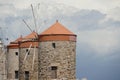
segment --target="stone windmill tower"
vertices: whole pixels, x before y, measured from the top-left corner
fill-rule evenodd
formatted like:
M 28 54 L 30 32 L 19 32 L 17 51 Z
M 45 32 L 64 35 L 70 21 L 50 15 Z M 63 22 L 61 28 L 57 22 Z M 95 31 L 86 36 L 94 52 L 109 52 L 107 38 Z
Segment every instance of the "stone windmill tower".
M 24 39 L 20 42 L 19 47 L 19 54 L 20 52 L 19 57 L 19 80 L 38 80 L 38 46 L 37 33 L 33 31 L 32 33 L 24 37 Z
M 38 64 L 39 72 L 38 77 L 39 75 L 39 80 L 75 80 L 76 78 L 76 70 L 75 72 L 76 68 L 75 69 L 76 65 L 76 35 L 67 29 L 57 21 L 56 22 L 55 24 L 54 24 L 49 28 L 43 32 L 39 35 L 39 51 L 38 58 L 39 62 Z
M 7 53 L 7 70 L 8 68 L 7 78 L 10 80 L 38 80 L 38 55 L 37 57 L 38 53 L 38 41 L 36 40 L 37 34 L 37 33 L 33 31 L 33 32 L 28 35 L 24 37 L 21 36 L 21 37 L 10 43 L 7 47 L 8 52 Z
M 12 42 L 10 42 L 10 43 L 7 47 L 7 76 L 8 80 L 15 80 L 16 79 L 17 80 L 19 77 L 19 42 L 22 41 L 22 40 L 23 39 L 21 35 L 19 38 Z

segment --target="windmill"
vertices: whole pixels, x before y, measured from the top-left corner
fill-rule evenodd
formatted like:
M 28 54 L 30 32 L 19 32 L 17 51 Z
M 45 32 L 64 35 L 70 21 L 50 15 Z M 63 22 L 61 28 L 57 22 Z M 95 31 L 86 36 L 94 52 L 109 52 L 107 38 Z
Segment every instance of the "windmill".
M 28 25 L 28 24 L 23 18 L 23 21 L 26 26 L 30 31 L 31 32 L 36 31 L 34 32 L 38 35 L 34 35 L 36 39 L 37 40 L 38 40 L 38 36 L 40 28 L 40 27 L 37 26 L 37 22 L 34 10 L 33 5 L 31 3 L 31 8 L 33 19 L 34 25 L 34 29 L 33 31 L 30 25 Z M 40 9 L 40 3 L 39 2 L 37 6 L 39 6 L 36 8 Z M 48 21 L 44 20 L 43 23 L 45 23 L 41 25 L 43 25 Z M 25 61 L 27 57 L 26 57 L 24 61 Z M 28 46 L 31 47 L 31 46 L 32 45 Z M 36 48 L 36 46 L 33 47 Z M 30 50 L 30 49 L 29 48 L 29 50 Z M 29 52 L 29 51 L 28 50 L 28 52 Z M 26 54 L 26 56 L 27 56 L 27 55 Z M 34 54 L 34 56 L 35 56 L 35 55 Z M 34 58 L 33 57 L 33 59 L 34 59 Z
M 38 31 L 37 27 L 38 29 L 36 19 L 33 7 L 32 3 L 31 6 L 31 7 L 33 18 L 34 26 L 35 30 L 33 30 L 32 29 L 23 18 L 23 21 L 28 29 L 32 32 L 35 31 L 35 32 L 37 35 L 34 35 L 36 39 L 34 40 L 38 40 L 38 32 L 37 29 Z M 26 54 L 24 59 L 23 62 L 26 60 L 27 56 L 30 51 L 32 44 L 30 44 L 28 51 Z M 35 50 L 34 52 L 34 56 L 35 58 Z M 33 59 L 33 65 L 34 63 L 34 58 Z M 34 48 L 36 48 L 35 45 Z M 39 3 L 39 5 L 40 5 L 40 4 Z
M 34 26 L 34 31 L 31 27 L 31 26 L 28 25 L 27 21 L 23 20 L 25 19 L 22 20 L 31 33 L 35 32 L 37 34 L 34 34 L 34 39 L 27 39 L 22 41 L 24 42 L 19 42 L 20 47 L 18 48 L 20 48 L 19 53 L 20 53 L 19 60 L 19 65 L 20 63 L 19 69 L 21 73 L 21 74 L 19 75 L 23 75 L 22 72 L 26 70 L 30 71 L 28 72 L 25 72 L 26 75 L 23 76 L 26 80 L 26 77 L 27 79 L 26 74 L 28 77 L 29 73 L 28 75 L 29 72 L 32 73 L 34 74 L 30 76 L 34 76 L 35 75 L 36 76 L 34 73 L 37 73 L 35 72 L 36 66 L 35 67 L 36 63 L 35 60 L 36 62 L 37 58 L 36 60 L 38 52 L 35 51 L 38 51 L 38 44 L 35 43 L 38 43 L 38 30 L 37 23 L 35 15 L 33 6 L 32 5 L 31 3 L 31 8 L 32 12 L 33 16 L 32 14 L 33 18 Z M 22 47 L 21 49 L 21 45 L 25 43 L 29 42 L 27 43 L 31 42 L 27 47 L 23 49 Z M 27 67 L 28 65 L 32 66 L 28 69 L 26 69 L 26 65 Z M 27 49 L 26 53 L 25 51 L 23 55 L 23 51 L 26 49 Z M 21 56 L 23 56 L 22 58 L 21 60 Z M 20 79 L 21 80 L 24 78 Z M 37 78 L 39 77 L 35 77 Z M 30 53 L 31 52 L 33 53 Z

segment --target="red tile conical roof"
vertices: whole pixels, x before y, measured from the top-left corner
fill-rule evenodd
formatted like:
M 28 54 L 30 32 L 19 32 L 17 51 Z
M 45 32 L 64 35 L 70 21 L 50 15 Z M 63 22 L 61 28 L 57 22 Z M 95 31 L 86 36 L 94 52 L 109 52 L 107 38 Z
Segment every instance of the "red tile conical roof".
M 25 39 L 32 39 L 37 38 L 37 33 L 34 31 L 28 35 L 23 38 Z
M 57 21 L 56 22 L 55 24 L 54 24 L 46 30 L 39 35 L 39 41 L 42 41 L 40 42 L 45 41 L 76 41 L 76 35 L 70 31 Z
M 37 33 L 33 31 L 32 33 L 24 37 L 20 36 L 19 38 L 12 42 L 10 42 L 10 44 L 6 47 L 11 48 L 17 48 L 15 49 L 19 48 L 19 43 L 17 42 L 21 42 L 21 43 L 20 47 L 29 47 L 30 44 L 27 44 L 30 42 L 34 45 L 31 47 L 35 47 L 33 46 L 37 44 L 37 42 L 33 42 L 32 40 L 37 38 Z M 27 41 L 28 41 L 28 42 L 27 43 Z M 37 47 L 37 46 L 36 45 L 36 47 Z
M 55 24 L 54 24 L 46 30 L 39 35 L 43 35 L 56 34 L 66 34 L 73 35 L 75 34 L 70 31 L 57 21 L 56 22 Z
M 22 39 L 22 34 L 19 38 L 14 41 L 15 42 L 17 42 L 22 41 L 23 37 Z

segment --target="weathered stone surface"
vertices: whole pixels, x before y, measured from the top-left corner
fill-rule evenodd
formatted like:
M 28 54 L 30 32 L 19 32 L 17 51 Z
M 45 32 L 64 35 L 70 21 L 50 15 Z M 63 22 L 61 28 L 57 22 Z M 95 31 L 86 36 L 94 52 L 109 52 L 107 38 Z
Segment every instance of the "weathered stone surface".
M 6 65 L 8 69 L 7 68 L 8 72 L 7 70 L 7 75 L 9 80 L 14 80 L 15 78 L 15 71 L 18 71 L 19 69 L 19 59 L 18 61 L 19 57 L 20 56 L 15 54 L 17 51 L 18 53 L 19 54 L 19 49 L 8 49 L 7 58 L 7 65 Z
M 5 52 L 4 52 L 2 47 L 0 47 L 0 80 L 6 80 L 7 76 L 6 75 L 6 64 L 5 66 L 6 62 L 6 57 Z
M 30 49 L 29 48 L 11 49 L 9 49 L 7 57 L 8 57 L 8 79 L 10 80 L 14 80 L 15 78 L 15 71 L 18 70 L 19 72 L 19 80 L 25 80 L 25 71 L 29 71 L 29 80 L 75 80 L 76 78 L 75 70 L 76 64 L 76 42 L 70 41 L 47 41 L 45 42 L 39 42 L 39 48 L 31 48 L 30 51 L 29 56 L 28 54 L 25 61 L 24 61 L 26 54 L 26 49 Z M 51 68 L 52 66 L 56 66 L 57 68 L 57 73 L 56 71 L 57 77 L 58 78 L 54 79 L 52 78 L 53 74 Z M 33 65 L 33 61 L 34 51 L 35 53 L 34 68 Z M 16 56 L 15 52 L 19 52 L 19 56 Z M 55 43 L 55 48 L 54 48 L 52 43 Z
M 57 66 L 57 74 L 56 72 L 57 78 L 55 79 L 60 80 L 64 78 L 66 80 L 75 80 L 76 76 L 75 77 L 76 73 L 75 75 L 76 60 L 75 62 L 76 58 L 75 59 L 76 55 L 76 51 L 75 53 L 76 49 L 75 51 L 76 47 L 76 42 L 68 41 L 48 41 L 44 42 L 40 42 L 39 45 L 40 49 L 39 50 L 38 61 L 39 59 L 39 68 L 38 66 L 39 70 L 39 80 L 53 80 L 52 75 L 53 75 L 51 69 L 52 66 Z M 52 44 L 52 43 L 55 43 L 55 49 Z
M 25 60 L 25 58 L 27 51 L 26 53 L 26 49 L 29 49 L 27 48 L 22 48 L 20 49 L 19 62 L 19 80 L 25 80 L 25 71 L 29 71 L 29 80 L 38 80 L 38 48 L 31 48 L 29 53 L 26 58 Z M 34 58 L 34 65 L 33 62 L 33 56 Z M 34 52 L 35 49 L 35 53 Z M 35 55 L 35 58 L 34 56 Z

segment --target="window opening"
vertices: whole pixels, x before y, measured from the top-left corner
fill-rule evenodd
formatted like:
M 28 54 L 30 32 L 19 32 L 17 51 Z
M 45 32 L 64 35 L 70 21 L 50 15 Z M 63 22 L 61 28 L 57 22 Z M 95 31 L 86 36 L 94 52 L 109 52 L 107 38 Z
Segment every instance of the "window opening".
M 18 79 L 19 77 L 19 72 L 17 71 L 15 71 L 15 79 Z
M 56 48 L 56 44 L 54 43 L 52 43 L 52 47 L 55 48 Z
M 29 80 L 29 71 L 25 71 L 25 80 Z
M 16 56 L 18 56 L 18 52 L 15 52 Z
M 30 52 L 27 48 L 26 50 L 26 54 L 27 52 L 29 56 Z
M 56 79 L 57 77 L 57 66 L 51 66 L 51 77 L 52 79 Z

